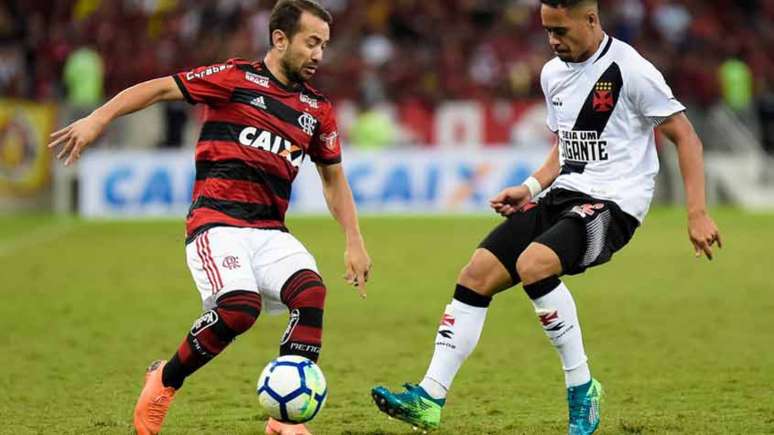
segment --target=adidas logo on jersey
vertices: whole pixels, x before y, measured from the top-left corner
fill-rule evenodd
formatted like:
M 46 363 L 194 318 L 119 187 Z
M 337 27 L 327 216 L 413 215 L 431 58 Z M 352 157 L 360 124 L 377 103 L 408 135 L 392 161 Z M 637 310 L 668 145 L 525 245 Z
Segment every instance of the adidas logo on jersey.
M 257 96 L 250 101 L 250 104 L 255 107 L 265 110 L 267 109 L 267 107 L 263 96 Z

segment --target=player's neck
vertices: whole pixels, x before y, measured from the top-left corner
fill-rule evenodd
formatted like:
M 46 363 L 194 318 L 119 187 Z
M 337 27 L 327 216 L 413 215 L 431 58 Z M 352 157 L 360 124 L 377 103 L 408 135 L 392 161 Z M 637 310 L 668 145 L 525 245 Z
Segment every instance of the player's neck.
M 266 55 L 263 60 L 265 64 L 269 71 L 274 77 L 278 81 L 285 86 L 290 86 L 291 82 L 285 73 L 281 65 L 279 58 L 270 50 Z
M 597 53 L 605 38 L 605 33 L 600 29 L 595 31 L 593 43 L 591 45 L 588 50 L 581 55 L 575 63 L 583 63 L 587 61 L 596 53 Z

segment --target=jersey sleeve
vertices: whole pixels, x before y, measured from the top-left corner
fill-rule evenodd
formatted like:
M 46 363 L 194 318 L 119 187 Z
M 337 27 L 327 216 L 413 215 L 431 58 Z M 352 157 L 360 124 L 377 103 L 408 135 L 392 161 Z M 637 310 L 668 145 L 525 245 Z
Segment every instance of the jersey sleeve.
M 551 96 L 548 90 L 545 67 L 541 73 L 541 87 L 545 97 L 546 109 L 546 124 L 549 129 L 554 133 L 558 131 L 558 123 L 555 110 L 553 104 Z
M 319 164 L 330 165 L 340 163 L 342 159 L 341 154 L 341 144 L 336 119 L 331 105 L 327 105 L 327 108 L 321 117 L 319 127 L 315 132 L 310 145 L 309 154 L 312 161 Z
M 232 59 L 224 63 L 198 67 L 186 72 L 182 72 L 172 75 L 175 81 L 187 101 L 191 104 L 203 104 L 214 105 L 226 102 L 230 100 L 234 87 L 233 75 L 237 69 Z
M 629 90 L 629 94 L 635 108 L 640 115 L 652 121 L 656 126 L 669 117 L 677 113 L 684 111 L 685 107 L 676 99 L 662 74 L 649 62 L 643 59 L 636 69 L 632 69 L 632 76 L 629 81 L 633 85 Z

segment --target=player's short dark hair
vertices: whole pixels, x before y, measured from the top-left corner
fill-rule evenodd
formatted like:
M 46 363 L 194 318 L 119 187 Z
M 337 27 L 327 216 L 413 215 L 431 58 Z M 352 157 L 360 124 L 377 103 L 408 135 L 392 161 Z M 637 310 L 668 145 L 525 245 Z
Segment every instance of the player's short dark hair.
M 598 0 L 540 0 L 542 4 L 544 4 L 556 8 L 571 8 L 582 5 L 593 5 L 598 6 Z
M 270 45 L 273 46 L 273 40 L 272 35 L 275 30 L 281 30 L 290 40 L 298 30 L 300 18 L 304 11 L 308 12 L 331 25 L 334 19 L 328 10 L 327 10 L 315 0 L 279 0 L 275 5 L 270 16 L 269 27 L 269 31 Z

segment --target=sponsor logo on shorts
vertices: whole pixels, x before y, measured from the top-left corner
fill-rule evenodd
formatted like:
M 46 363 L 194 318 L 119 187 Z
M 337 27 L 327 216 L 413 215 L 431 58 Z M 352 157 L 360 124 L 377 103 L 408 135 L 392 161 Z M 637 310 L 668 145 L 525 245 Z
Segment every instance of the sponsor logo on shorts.
M 283 345 L 287 343 L 291 336 L 299 321 L 300 316 L 300 312 L 297 308 L 290 311 L 289 322 L 283 335 L 281 339 L 280 345 Z
M 194 323 L 191 329 L 191 335 L 196 336 L 203 331 L 214 324 L 219 320 L 218 314 L 213 310 L 211 310 L 206 312 L 198 319 Z
M 520 212 L 525 213 L 534 208 L 537 207 L 537 203 L 535 202 L 529 202 L 527 203 L 519 209 Z
M 230 270 L 236 269 L 241 267 L 239 261 L 238 257 L 232 256 L 226 256 L 223 261 L 222 264 L 223 267 Z
M 601 210 L 604 209 L 605 205 L 601 203 L 594 204 L 585 204 L 573 207 L 571 211 L 577 214 L 583 218 L 593 216 L 597 210 Z

